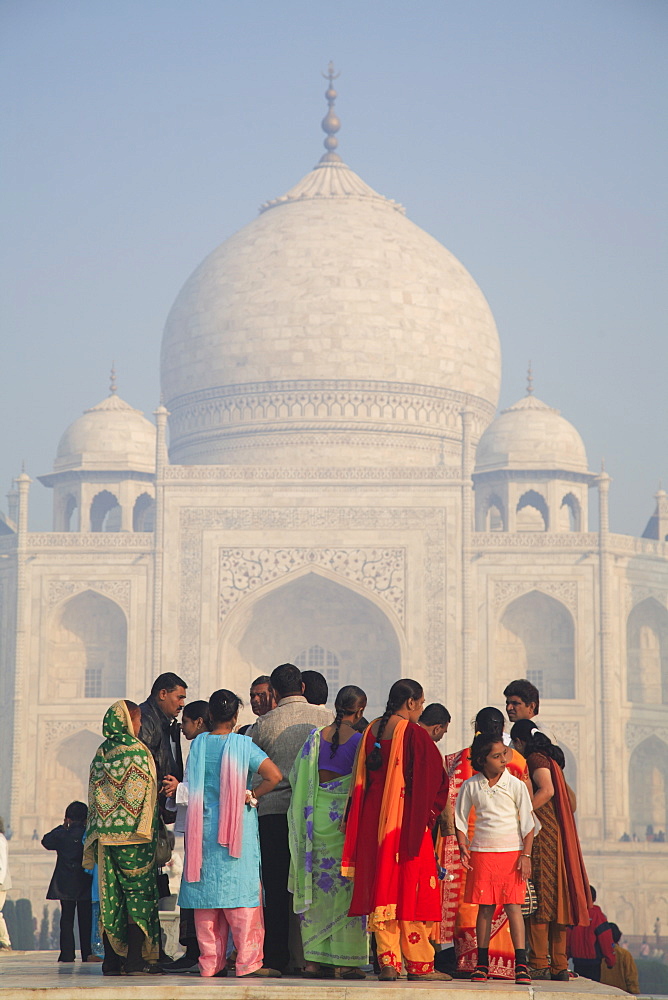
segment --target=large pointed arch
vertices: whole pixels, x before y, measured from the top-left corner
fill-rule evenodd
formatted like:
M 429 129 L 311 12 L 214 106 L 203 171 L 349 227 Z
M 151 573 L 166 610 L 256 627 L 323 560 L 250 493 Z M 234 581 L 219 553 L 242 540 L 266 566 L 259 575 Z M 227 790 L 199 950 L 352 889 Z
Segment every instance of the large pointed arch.
M 541 699 L 571 699 L 575 697 L 575 631 L 573 617 L 563 603 L 538 590 L 533 590 L 508 603 L 497 624 L 495 644 L 495 686 L 501 691 L 514 676 L 527 677 L 539 690 Z
M 40 790 L 40 814 L 46 828 L 52 827 L 62 820 L 66 806 L 74 800 L 88 803 L 88 779 L 90 764 L 96 751 L 103 739 L 100 735 L 84 728 L 75 733 L 68 735 L 59 742 L 49 747 L 40 763 L 40 769 L 44 782 Z
M 627 696 L 629 701 L 648 704 L 668 704 L 668 610 L 653 597 L 648 597 L 632 609 L 627 620 Z
M 46 680 L 47 686 L 46 697 L 54 701 L 69 701 L 81 698 L 116 698 L 125 696 L 127 651 L 127 620 L 125 614 L 116 602 L 92 590 L 88 589 L 70 598 L 55 609 L 49 624 Z
M 656 735 L 652 735 L 639 744 L 632 753 L 629 764 L 629 783 L 630 795 L 629 808 L 631 833 L 635 833 L 643 841 L 650 832 L 654 834 L 668 829 L 668 745 Z
M 337 650 L 339 684 L 355 683 L 364 688 L 368 695 L 370 711 L 382 710 L 389 685 L 400 676 L 405 642 L 403 632 L 389 609 L 353 583 L 320 567 L 307 567 L 259 589 L 240 602 L 227 617 L 220 635 L 218 681 L 244 694 L 254 676 L 270 672 L 278 663 L 293 660 L 304 650 L 319 645 L 324 649 Z

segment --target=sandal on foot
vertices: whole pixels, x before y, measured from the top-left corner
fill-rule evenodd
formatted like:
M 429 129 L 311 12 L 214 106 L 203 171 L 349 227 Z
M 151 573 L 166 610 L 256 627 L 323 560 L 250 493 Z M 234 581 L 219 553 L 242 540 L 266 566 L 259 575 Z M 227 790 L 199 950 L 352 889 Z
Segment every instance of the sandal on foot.
M 246 978 L 281 978 L 282 974 L 280 971 L 266 967 L 262 967 L 252 972 L 237 977 L 237 979 Z
M 475 982 L 485 982 L 489 979 L 488 967 L 484 966 L 478 965 L 472 973 L 470 977 L 470 981 Z
M 407 980 L 415 982 L 448 981 L 452 981 L 452 977 L 446 973 L 433 970 L 424 974 L 410 973 L 407 974 Z
M 362 969 L 353 967 L 341 972 L 340 978 L 344 980 L 366 980 L 366 973 Z
M 395 981 L 399 978 L 399 974 L 397 970 L 392 966 L 384 966 L 378 975 L 378 981 Z
M 526 964 L 517 964 L 515 967 L 515 983 L 522 985 L 530 985 L 532 980 L 529 970 Z

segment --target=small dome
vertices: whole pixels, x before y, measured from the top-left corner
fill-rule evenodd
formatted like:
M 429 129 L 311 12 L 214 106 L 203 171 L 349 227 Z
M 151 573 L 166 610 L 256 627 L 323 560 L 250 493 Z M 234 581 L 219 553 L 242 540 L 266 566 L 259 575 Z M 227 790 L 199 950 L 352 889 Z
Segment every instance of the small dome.
M 53 472 L 76 470 L 129 470 L 145 472 L 155 472 L 156 427 L 141 412 L 131 406 L 112 391 L 109 397 L 87 411 L 70 425 L 60 439 Z
M 477 446 L 475 473 L 482 473 L 501 470 L 556 470 L 579 473 L 588 473 L 588 464 L 584 444 L 577 430 L 558 411 L 532 395 L 528 395 L 504 411 L 487 427 Z

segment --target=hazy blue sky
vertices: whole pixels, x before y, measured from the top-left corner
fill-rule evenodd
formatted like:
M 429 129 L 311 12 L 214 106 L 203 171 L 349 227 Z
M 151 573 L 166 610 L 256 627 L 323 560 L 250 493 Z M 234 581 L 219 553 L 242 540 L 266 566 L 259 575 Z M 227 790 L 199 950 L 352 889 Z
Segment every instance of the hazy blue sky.
M 164 319 L 184 280 L 211 249 L 254 217 L 260 203 L 284 192 L 314 165 L 321 153 L 324 80 L 319 75 L 332 58 L 338 67 L 341 155 L 374 189 L 405 204 L 409 216 L 458 256 L 480 284 L 495 314 L 504 351 L 503 406 L 523 396 L 527 359 L 533 359 L 536 394 L 572 420 L 584 438 L 592 469 L 604 458 L 612 478 L 612 525 L 615 530 L 640 534 L 650 514 L 658 479 L 668 481 L 667 200 L 667 78 L 668 4 L 662 0 L 452 0 L 363 2 L 187 0 L 4 0 L 0 6 L 0 82 L 3 90 L 2 365 L 0 504 L 24 458 L 31 477 L 50 470 L 60 434 L 71 421 L 106 395 L 111 359 L 116 359 L 120 395 L 150 415 L 159 397 L 159 348 Z M 49 529 L 51 493 L 36 483 L 32 492 L 31 528 Z

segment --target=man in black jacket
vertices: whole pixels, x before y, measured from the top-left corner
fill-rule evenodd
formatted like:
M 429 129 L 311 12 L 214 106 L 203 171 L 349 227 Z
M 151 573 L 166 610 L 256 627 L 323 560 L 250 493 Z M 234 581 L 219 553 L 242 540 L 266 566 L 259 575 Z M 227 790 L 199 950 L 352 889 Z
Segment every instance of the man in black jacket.
M 173 775 L 179 782 L 183 780 L 183 764 L 180 741 L 180 726 L 176 720 L 185 702 L 187 685 L 179 676 L 170 671 L 162 674 L 154 681 L 149 698 L 140 705 L 142 719 L 139 738 L 149 749 L 156 765 L 159 800 L 162 808 L 165 803 L 165 797 L 162 792 L 162 782 L 165 776 Z
M 138 738 L 146 745 L 153 757 L 156 766 L 159 804 L 161 814 L 167 823 L 173 823 L 175 814 L 166 809 L 166 797 L 162 790 L 162 781 L 169 774 L 181 782 L 184 774 L 181 746 L 181 727 L 176 720 L 185 703 L 187 684 L 174 672 L 165 672 L 157 677 L 153 684 L 149 698 L 141 704 L 141 726 Z M 197 960 L 199 953 L 194 927 L 194 911 L 181 910 L 183 929 L 180 935 L 186 945 L 186 955 L 175 962 L 169 960 L 160 945 L 160 961 L 167 972 L 185 972 L 198 970 Z M 158 896 L 168 893 L 166 876 L 158 874 Z

